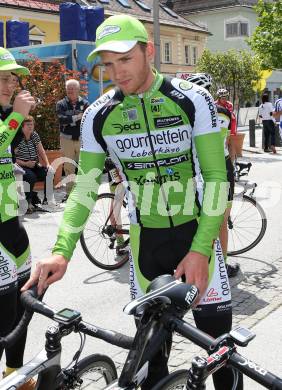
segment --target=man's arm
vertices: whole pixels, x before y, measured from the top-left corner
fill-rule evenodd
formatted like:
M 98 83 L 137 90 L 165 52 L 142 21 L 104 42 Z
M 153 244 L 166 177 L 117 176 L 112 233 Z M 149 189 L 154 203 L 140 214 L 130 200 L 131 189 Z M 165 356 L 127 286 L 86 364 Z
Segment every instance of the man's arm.
M 67 125 L 74 124 L 78 121 L 81 120 L 83 113 L 79 114 L 73 114 L 72 110 L 69 110 L 64 99 L 56 103 L 56 111 L 59 121 L 60 125 Z
M 13 112 L 7 117 L 5 121 L 0 121 L 0 153 L 3 153 L 9 146 L 16 135 L 19 128 L 24 118 L 28 115 L 30 110 L 35 104 L 34 98 L 30 94 L 29 92 L 25 91 L 21 91 L 15 98 L 13 106 Z

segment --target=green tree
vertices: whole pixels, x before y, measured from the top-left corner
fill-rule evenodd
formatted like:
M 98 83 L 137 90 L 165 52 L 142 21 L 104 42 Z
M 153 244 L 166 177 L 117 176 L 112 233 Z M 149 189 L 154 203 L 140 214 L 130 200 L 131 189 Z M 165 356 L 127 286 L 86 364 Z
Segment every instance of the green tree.
M 59 124 L 57 114 L 55 110 L 56 102 L 65 96 L 65 81 L 70 78 L 74 78 L 79 80 L 82 87 L 81 95 L 85 95 L 87 92 L 84 87 L 84 82 L 80 78 L 80 72 L 67 69 L 64 64 L 56 60 L 50 63 L 45 63 L 35 56 L 27 51 L 22 50 L 22 53 L 26 55 L 25 65 L 30 69 L 30 76 L 25 77 L 22 81 L 24 88 L 31 92 L 32 95 L 37 99 L 38 103 L 36 107 L 30 114 L 34 116 L 35 122 L 35 129 L 40 136 L 43 145 L 46 150 L 58 149 L 60 147 L 59 132 Z
M 258 4 L 254 8 L 258 15 L 257 20 L 259 24 L 254 31 L 248 42 L 251 48 L 260 58 L 265 69 L 282 68 L 282 0 L 277 0 L 271 3 L 258 0 Z
M 247 51 L 240 51 L 230 50 L 226 52 L 217 52 L 213 53 L 208 50 L 205 50 L 197 65 L 197 71 L 209 73 L 213 79 L 213 83 L 211 92 L 214 96 L 218 88 L 224 88 L 228 90 L 233 101 L 239 107 L 245 102 L 251 100 L 255 96 L 254 86 L 260 78 L 261 74 L 261 63 L 258 58 Z

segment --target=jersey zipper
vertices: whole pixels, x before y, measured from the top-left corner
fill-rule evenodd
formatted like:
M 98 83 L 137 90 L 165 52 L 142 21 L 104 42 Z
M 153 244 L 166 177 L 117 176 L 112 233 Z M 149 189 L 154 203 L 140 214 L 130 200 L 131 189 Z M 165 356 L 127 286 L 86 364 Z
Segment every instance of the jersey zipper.
M 151 137 L 151 135 L 146 109 L 144 99 L 142 96 L 140 99 L 146 126 L 146 130 L 148 135 L 149 141 L 154 163 L 157 173 L 157 175 L 159 179 L 160 187 L 163 199 L 166 206 L 166 211 L 167 211 L 170 225 L 171 229 L 174 226 L 173 220 L 171 214 L 171 210 L 162 185 L 162 180 L 159 166 L 158 165 L 156 156 Z

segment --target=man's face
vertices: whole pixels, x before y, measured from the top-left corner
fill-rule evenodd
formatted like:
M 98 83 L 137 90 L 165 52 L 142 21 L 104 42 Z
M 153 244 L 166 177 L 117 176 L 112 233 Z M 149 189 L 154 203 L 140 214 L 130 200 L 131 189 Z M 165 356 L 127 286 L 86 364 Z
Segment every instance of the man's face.
M 118 53 L 107 51 L 101 52 L 101 58 L 108 74 L 116 86 L 120 88 L 125 95 L 142 93 L 148 90 L 152 83 L 154 78 L 151 67 L 150 62 L 154 54 L 154 49 L 152 44 L 148 43 L 146 47 L 141 48 L 139 44 L 135 45 L 135 47 L 126 53 Z
M 12 97 L 15 90 L 18 85 L 18 81 L 17 77 L 11 74 L 11 72 L 5 71 L 0 71 L 0 105 L 3 106 L 8 106 L 10 103 Z
M 75 84 L 69 84 L 66 88 L 66 92 L 67 96 L 70 100 L 75 102 L 76 100 L 77 102 L 79 94 L 80 88 Z

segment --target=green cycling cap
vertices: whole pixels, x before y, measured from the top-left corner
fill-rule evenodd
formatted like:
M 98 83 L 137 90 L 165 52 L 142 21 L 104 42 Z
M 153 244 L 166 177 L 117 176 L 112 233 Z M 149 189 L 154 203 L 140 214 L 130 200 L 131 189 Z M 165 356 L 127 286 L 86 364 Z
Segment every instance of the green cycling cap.
M 101 51 L 110 51 L 118 53 L 124 53 L 130 50 L 135 46 L 137 42 L 141 42 L 146 43 L 148 40 L 148 34 L 143 24 L 136 18 L 131 16 L 122 14 L 109 17 L 97 28 L 96 35 L 96 48 L 88 56 L 86 61 L 92 62 Z
M 12 54 L 6 49 L 2 47 L 0 47 L 0 72 L 3 71 L 10 71 L 20 75 L 28 75 L 30 74 L 29 69 L 16 63 L 16 61 Z

